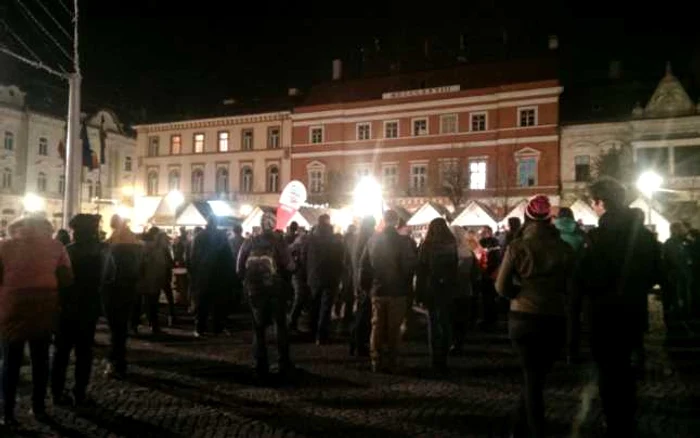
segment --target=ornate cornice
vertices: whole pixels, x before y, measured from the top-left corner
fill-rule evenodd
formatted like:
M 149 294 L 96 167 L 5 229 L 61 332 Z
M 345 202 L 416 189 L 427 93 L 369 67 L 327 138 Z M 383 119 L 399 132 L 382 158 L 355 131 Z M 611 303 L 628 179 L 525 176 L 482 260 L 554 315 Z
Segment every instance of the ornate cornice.
M 137 131 L 150 133 L 177 130 L 202 129 L 228 126 L 233 125 L 249 124 L 282 121 L 290 119 L 291 112 L 286 111 L 282 112 L 255 114 L 238 116 L 202 119 L 191 120 L 144 125 L 139 125 L 133 126 Z

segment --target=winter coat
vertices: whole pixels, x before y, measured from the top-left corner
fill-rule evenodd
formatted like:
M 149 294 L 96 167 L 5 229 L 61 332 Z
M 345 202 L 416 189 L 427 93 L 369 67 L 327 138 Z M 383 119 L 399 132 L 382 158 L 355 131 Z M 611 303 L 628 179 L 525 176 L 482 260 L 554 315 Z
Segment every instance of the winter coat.
M 351 264 L 353 272 L 355 291 L 355 296 L 365 296 L 370 292 L 371 284 L 363 285 L 360 278 L 361 270 L 361 260 L 370 238 L 374 235 L 374 230 L 363 230 L 361 229 L 354 240 L 352 249 Z
M 136 300 L 138 292 L 136 287 L 143 277 L 144 271 L 144 249 L 142 241 L 137 238 L 135 234 L 126 228 L 114 231 L 107 243 L 108 260 L 103 271 L 102 301 L 105 308 L 129 306 Z
M 406 241 L 407 237 L 399 235 L 395 228 L 387 227 L 380 233 L 375 235 L 368 241 L 360 262 L 360 279 L 361 287 L 365 290 L 371 290 L 371 297 L 407 297 L 411 291 L 407 286 L 411 280 L 417 264 L 415 252 L 411 250 Z
M 207 228 L 196 237 L 192 245 L 190 262 L 188 269 L 194 289 L 199 293 L 226 293 L 232 291 L 235 280 L 235 273 L 234 269 L 235 261 L 225 233 L 220 230 Z
M 481 271 L 477 257 L 473 252 L 470 251 L 466 256 L 460 256 L 458 263 L 458 295 L 465 296 L 478 296 L 478 288 L 481 277 Z
M 583 233 L 579 228 L 577 223 L 571 218 L 565 217 L 562 217 L 555 219 L 554 224 L 560 234 L 561 239 L 570 245 L 571 245 L 575 252 L 581 250 L 584 244 L 585 237 Z
M 343 261 L 344 251 L 342 243 L 334 234 L 331 226 L 327 225 L 318 225 L 311 233 L 305 246 L 306 253 L 302 256 L 305 261 L 307 274 L 307 283 L 312 290 L 329 289 L 336 290 L 340 283 L 343 270 Z
M 89 321 L 93 321 L 100 317 L 101 309 L 101 301 L 100 292 L 103 280 L 102 273 L 109 257 L 107 245 L 96 239 L 72 243 L 66 247 L 72 266 L 74 278 L 74 282 L 72 286 L 62 289 L 60 293 L 61 315 L 62 319 Z
M 521 236 L 512 241 L 505 255 L 496 282 L 496 289 L 499 294 L 510 299 L 510 308 L 511 312 L 565 317 L 567 297 L 572 292 L 573 271 L 575 263 L 575 255 L 573 249 L 561 239 L 557 230 L 552 225 L 542 222 L 532 222 L 525 225 Z
M 145 295 L 158 296 L 166 283 L 169 264 L 167 249 L 162 246 L 162 242 L 157 241 L 147 241 L 144 247 L 144 273 L 140 287 L 140 292 Z
M 417 275 L 417 300 L 428 305 L 449 303 L 459 295 L 459 262 L 458 251 L 456 242 L 429 246 L 425 244 L 420 248 Z
M 240 279 L 244 279 L 246 274 L 246 264 L 253 248 L 257 241 L 254 239 L 260 239 L 270 244 L 274 249 L 276 267 L 279 275 L 283 280 L 288 281 L 295 269 L 295 265 L 288 247 L 284 238 L 271 231 L 267 231 L 258 236 L 244 241 L 238 256 L 236 267 L 236 271 Z
M 68 277 L 72 277 L 70 259 L 63 244 L 51 238 L 50 233 L 46 233 L 31 224 L 25 225 L 21 221 L 16 227 L 14 237 L 0 243 L 0 337 L 3 341 L 24 340 L 49 336 L 58 315 L 59 305 L 59 286 L 69 286 L 69 284 L 59 285 L 59 271 L 63 270 Z

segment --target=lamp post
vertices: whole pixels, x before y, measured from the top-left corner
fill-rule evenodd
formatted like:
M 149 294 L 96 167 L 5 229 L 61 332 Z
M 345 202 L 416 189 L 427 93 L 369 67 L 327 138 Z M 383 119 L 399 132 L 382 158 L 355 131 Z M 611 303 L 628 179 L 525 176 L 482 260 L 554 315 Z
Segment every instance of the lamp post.
M 663 182 L 663 178 L 658 174 L 651 170 L 641 173 L 637 181 L 637 187 L 639 191 L 645 195 L 648 199 L 649 206 L 648 211 L 648 225 L 652 226 L 652 205 L 654 192 L 659 190 Z

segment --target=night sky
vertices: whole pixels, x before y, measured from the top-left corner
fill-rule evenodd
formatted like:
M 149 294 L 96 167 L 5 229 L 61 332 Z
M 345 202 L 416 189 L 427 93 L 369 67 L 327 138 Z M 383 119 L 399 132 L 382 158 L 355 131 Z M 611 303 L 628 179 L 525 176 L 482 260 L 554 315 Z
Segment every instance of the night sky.
M 674 71 L 693 94 L 700 83 L 700 26 L 661 19 L 628 18 L 595 18 L 597 9 L 582 2 L 575 11 L 561 6 L 564 2 L 449 2 L 440 9 L 452 12 L 435 18 L 418 14 L 405 18 L 396 12 L 408 9 L 406 1 L 380 4 L 277 2 L 187 2 L 187 7 L 176 7 L 174 1 L 114 1 L 81 1 L 81 63 L 84 78 L 83 99 L 85 107 L 111 106 L 126 120 L 137 121 L 196 116 L 232 97 L 241 102 L 260 101 L 285 94 L 288 87 L 304 88 L 330 78 L 332 58 L 343 58 L 345 78 L 387 73 L 387 66 L 399 59 L 402 71 L 449 66 L 462 53 L 470 63 L 512 57 L 547 55 L 547 35 L 559 35 L 562 78 L 566 86 L 585 84 L 606 76 L 610 59 L 620 59 L 625 80 L 659 80 L 667 60 L 673 61 Z M 68 67 L 68 62 L 37 28 L 19 5 L 24 4 L 49 31 L 68 49 L 68 42 L 38 5 L 43 4 L 69 30 L 69 16 L 58 2 L 73 3 L 68 0 L 3 0 L 0 16 L 48 65 Z M 60 107 L 66 88 L 61 81 L 23 67 L 0 54 L 0 81 L 17 83 L 34 94 L 34 101 L 45 95 L 44 104 Z M 27 53 L 6 29 L 0 37 L 0 42 L 21 53 Z M 324 18 L 317 15 L 326 12 L 353 13 L 352 18 Z M 466 53 L 459 52 L 460 35 L 464 35 Z M 344 5 L 352 11 L 331 11 Z M 429 55 L 426 59 L 424 42 L 428 41 Z M 628 11 L 610 11 L 624 17 Z

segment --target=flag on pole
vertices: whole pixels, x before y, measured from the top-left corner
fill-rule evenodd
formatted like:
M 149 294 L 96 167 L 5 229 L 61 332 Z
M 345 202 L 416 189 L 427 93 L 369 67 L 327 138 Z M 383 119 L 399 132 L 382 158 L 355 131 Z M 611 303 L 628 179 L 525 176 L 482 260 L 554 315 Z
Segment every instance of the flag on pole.
M 82 143 L 82 162 L 83 166 L 88 168 L 89 170 L 93 170 L 99 167 L 98 160 L 91 148 L 88 135 L 87 130 L 85 123 L 83 123 L 80 135 Z
M 59 141 L 57 148 L 59 156 L 64 163 L 65 163 L 66 157 L 66 126 L 64 126 L 64 134 L 62 138 Z
M 106 156 L 105 157 L 106 149 L 106 145 L 107 133 L 104 128 L 104 115 L 102 115 L 101 120 L 99 133 L 100 145 L 100 164 L 105 164 Z

